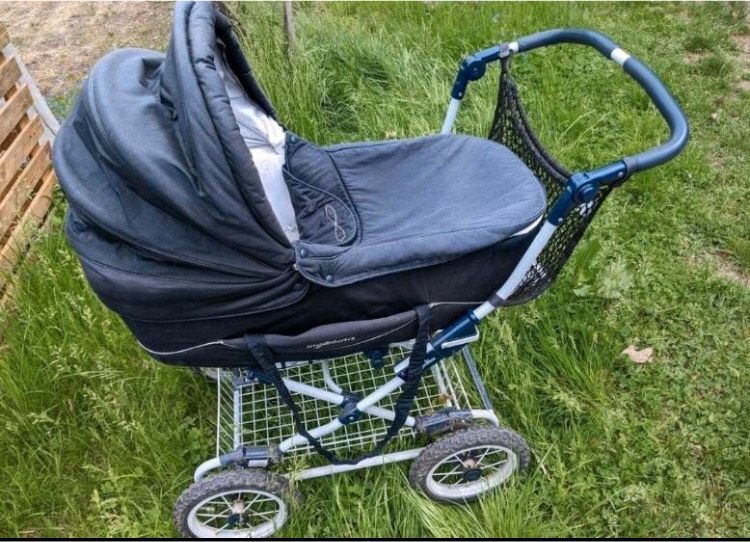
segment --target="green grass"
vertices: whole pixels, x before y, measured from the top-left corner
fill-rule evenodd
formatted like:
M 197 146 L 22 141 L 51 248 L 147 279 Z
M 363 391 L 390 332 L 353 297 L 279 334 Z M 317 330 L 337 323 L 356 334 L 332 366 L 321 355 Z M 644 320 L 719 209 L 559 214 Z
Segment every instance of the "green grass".
M 721 276 L 721 265 L 748 274 L 750 227 L 750 95 L 736 85 L 748 72 L 731 37 L 748 32 L 743 4 L 489 4 L 395 3 L 391 4 L 304 4 L 296 6 L 299 52 L 290 63 L 283 54 L 280 5 L 245 4 L 236 8 L 247 25 L 247 53 L 288 127 L 320 143 L 423 135 L 439 128 L 458 59 L 466 53 L 538 30 L 565 25 L 598 28 L 653 67 L 671 88 L 691 120 L 692 142 L 678 160 L 632 179 L 608 201 L 557 284 L 536 303 L 498 312 L 486 323 L 476 355 L 491 394 L 505 422 L 525 436 L 535 452 L 529 473 L 480 503 L 465 507 L 442 507 L 410 491 L 401 465 L 305 482 L 300 487 L 305 495 L 282 536 L 396 537 L 569 536 L 750 536 L 750 425 L 749 421 L 750 290 Z M 14 292 L 0 320 L 0 536 L 172 536 L 171 507 L 197 464 L 212 454 L 213 390 L 187 372 L 148 360 L 116 316 L 106 311 L 89 290 L 61 231 L 64 205 L 58 205 L 50 233 L 38 240 L 15 280 Z M 570 167 L 597 165 L 647 147 L 663 138 L 665 127 L 641 91 L 614 66 L 586 49 L 570 46 L 519 57 L 513 64 L 532 120 L 545 144 Z M 493 67 L 483 81 L 472 86 L 457 126 L 461 132 L 484 135 L 492 117 L 497 71 Z M 640 367 L 619 354 L 629 344 L 654 347 L 654 362 Z M 70 96 L 55 101 L 60 111 L 69 107 Z

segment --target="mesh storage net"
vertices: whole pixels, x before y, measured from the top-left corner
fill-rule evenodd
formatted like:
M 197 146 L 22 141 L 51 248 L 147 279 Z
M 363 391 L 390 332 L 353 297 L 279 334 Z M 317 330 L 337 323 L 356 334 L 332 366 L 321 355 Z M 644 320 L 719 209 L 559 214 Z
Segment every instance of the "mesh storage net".
M 564 188 L 571 173 L 551 157 L 544 149 L 532 131 L 520 99 L 518 88 L 510 72 L 510 57 L 501 58 L 501 72 L 497 105 L 489 138 L 507 147 L 523 160 L 543 184 L 546 190 L 548 205 L 545 217 Z M 600 190 L 594 200 L 577 206 L 565 217 L 540 255 L 535 266 L 531 268 L 515 292 L 506 300 L 505 304 L 519 304 L 530 300 L 541 294 L 553 281 L 567 260 L 600 206 L 611 190 L 607 187 Z

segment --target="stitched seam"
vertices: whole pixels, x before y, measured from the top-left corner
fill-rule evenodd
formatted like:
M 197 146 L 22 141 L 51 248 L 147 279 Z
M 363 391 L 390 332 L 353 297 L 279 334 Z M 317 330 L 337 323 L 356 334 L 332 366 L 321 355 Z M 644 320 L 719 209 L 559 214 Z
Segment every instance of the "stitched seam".
M 357 232 L 355 232 L 355 239 L 360 240 L 364 237 L 364 227 L 355 204 L 354 203 L 343 176 L 340 171 L 338 165 L 330 153 L 326 152 L 328 158 L 336 171 L 339 178 L 339 181 L 346 196 L 350 203 L 351 207 L 357 227 Z
M 346 240 L 333 246 L 345 246 L 357 237 L 356 236 L 359 225 L 352 209 L 342 200 L 333 194 L 325 190 L 304 181 L 303 181 L 294 175 L 284 166 L 282 166 L 282 171 L 287 174 L 291 181 L 305 186 L 315 191 L 329 196 L 341 205 L 351 214 L 355 227 L 352 235 L 348 235 Z
M 404 139 L 399 139 L 382 141 L 378 141 L 366 143 L 351 143 L 347 145 L 333 149 L 324 149 L 330 154 L 345 150 L 358 149 L 362 148 L 364 149 L 373 147 L 391 145 L 406 142 L 410 142 L 428 139 L 436 139 L 444 136 L 444 134 L 433 134 L 435 135 L 421 136 Z M 465 137 L 467 136 L 454 135 L 452 137 Z
M 249 284 L 256 285 L 261 283 L 263 281 L 256 281 L 246 280 L 241 283 L 229 282 L 223 282 L 215 280 L 199 280 L 175 278 L 162 275 L 156 275 L 148 273 L 139 272 L 135 272 L 124 268 L 116 267 L 93 258 L 79 254 L 79 257 L 87 262 L 120 272 L 139 276 L 156 278 L 157 279 L 164 279 L 177 282 L 202 284 L 223 285 L 234 285 Z M 245 275 L 234 275 L 243 278 L 249 278 Z

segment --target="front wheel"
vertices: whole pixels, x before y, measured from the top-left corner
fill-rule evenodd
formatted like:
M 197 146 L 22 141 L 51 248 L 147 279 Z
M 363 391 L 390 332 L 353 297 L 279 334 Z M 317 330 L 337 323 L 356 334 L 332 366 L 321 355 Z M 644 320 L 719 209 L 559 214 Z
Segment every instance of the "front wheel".
M 271 536 L 288 520 L 290 499 L 294 496 L 286 479 L 280 476 L 274 476 L 262 470 L 242 469 L 233 469 L 199 480 L 182 493 L 175 506 L 173 515 L 176 526 L 183 536 L 194 538 L 263 538 Z
M 410 483 L 434 500 L 453 503 L 464 503 L 473 501 L 506 482 L 515 473 L 523 470 L 528 466 L 530 458 L 530 450 L 522 437 L 511 430 L 492 426 L 473 426 L 447 435 L 428 445 L 412 463 L 409 474 Z

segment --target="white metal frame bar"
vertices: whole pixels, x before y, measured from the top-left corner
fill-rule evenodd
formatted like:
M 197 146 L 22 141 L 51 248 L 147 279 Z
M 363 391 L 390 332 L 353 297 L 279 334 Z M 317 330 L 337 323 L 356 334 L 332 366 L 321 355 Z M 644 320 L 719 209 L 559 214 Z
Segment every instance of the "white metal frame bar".
M 341 472 L 345 472 L 409 460 L 417 456 L 423 449 L 417 448 L 382 455 L 366 459 L 354 465 L 329 465 L 302 470 L 294 475 L 297 479 L 304 480 Z M 345 399 L 344 395 L 330 391 L 331 387 L 343 390 L 334 380 L 327 362 L 321 362 L 321 369 L 327 390 L 303 383 L 291 378 L 283 379 L 291 392 L 336 405 L 342 404 Z M 391 410 L 377 406 L 378 402 L 400 387 L 404 381 L 396 376 L 369 394 L 358 403 L 366 414 L 389 421 L 394 419 L 395 413 Z M 233 439 L 236 446 L 242 446 L 241 433 L 237 444 L 237 426 L 238 416 L 242 417 L 242 408 L 236 404 L 242 401 L 242 386 L 233 385 L 231 392 L 232 401 Z M 344 425 L 334 417 L 329 422 L 308 430 L 316 438 L 320 438 L 341 429 Z M 193 475 L 196 481 L 204 477 L 208 473 L 223 466 L 217 450 L 217 456 L 200 464 Z M 281 442 L 278 449 L 283 453 L 299 446 L 307 445 L 308 441 L 298 433 Z M 485 409 L 471 409 L 472 418 L 485 420 L 498 427 L 499 421 L 494 411 Z M 431 368 L 439 392 L 448 395 L 454 393 L 448 387 L 437 366 Z M 406 427 L 414 428 L 417 419 L 410 415 L 405 422 Z M 247 465 L 251 467 L 267 467 L 267 461 L 256 461 Z M 408 356 L 395 365 L 394 371 L 398 371 L 401 366 L 408 363 Z M 219 412 L 222 407 L 220 398 L 222 393 L 220 380 L 218 384 Z
M 395 377 L 381 387 L 366 396 L 357 403 L 357 409 L 367 414 L 392 421 L 396 415 L 393 411 L 376 406 L 379 401 L 399 388 L 405 381 L 399 377 Z M 284 382 L 290 391 L 339 405 L 347 399 L 342 395 L 301 383 L 291 379 L 283 378 Z M 332 433 L 345 426 L 337 417 L 327 423 L 308 430 L 311 436 L 317 439 Z M 295 447 L 308 444 L 307 438 L 297 433 L 283 441 L 277 446 L 280 452 L 285 453 Z M 414 427 L 416 421 L 413 416 L 409 416 L 404 424 L 409 427 Z
M 242 425 L 242 404 L 241 399 L 242 392 L 240 387 L 236 386 L 233 390 L 233 408 L 234 432 L 233 440 L 235 449 L 242 445 L 242 435 L 241 431 Z
M 526 275 L 536 263 L 537 259 L 558 227 L 546 221 L 545 222 L 524 254 L 514 269 L 512 273 L 496 293 L 497 297 L 503 300 L 508 299 L 515 291 L 522 282 Z M 472 312 L 477 320 L 481 320 L 494 310 L 497 307 L 488 301 L 486 301 Z
M 384 454 L 370 458 L 365 459 L 356 464 L 350 465 L 346 464 L 338 465 L 328 465 L 302 470 L 293 477 L 298 480 L 306 480 L 339 473 L 385 465 L 397 462 L 410 460 L 416 458 L 424 448 L 415 448 L 409 450 Z
M 461 104 L 461 99 L 451 98 L 442 127 L 440 133 L 443 134 L 447 134 L 451 133 L 455 120 Z

